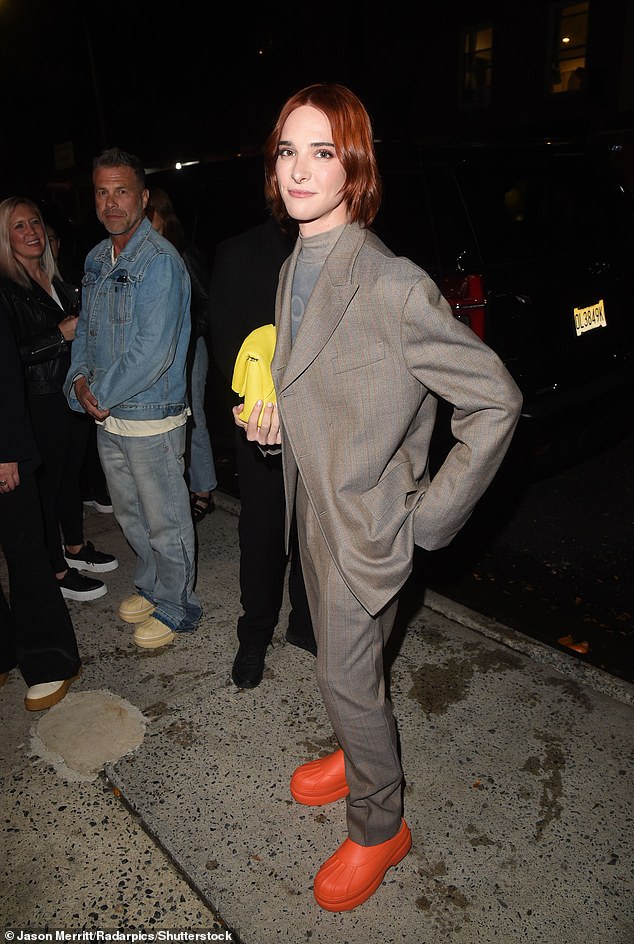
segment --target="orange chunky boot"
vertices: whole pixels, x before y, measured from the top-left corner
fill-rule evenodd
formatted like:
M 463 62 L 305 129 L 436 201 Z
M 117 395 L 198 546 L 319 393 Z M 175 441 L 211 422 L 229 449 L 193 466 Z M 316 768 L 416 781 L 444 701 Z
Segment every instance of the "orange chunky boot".
M 331 755 L 304 764 L 298 767 L 293 774 L 290 783 L 290 790 L 294 799 L 301 804 L 320 806 L 349 795 L 349 788 L 346 782 L 344 756 L 343 751 L 340 749 Z
M 410 850 L 412 842 L 410 830 L 403 819 L 398 832 L 393 838 L 377 845 L 369 846 L 362 846 L 347 838 L 336 852 L 321 866 L 314 880 L 314 896 L 318 904 L 327 911 L 336 912 L 351 910 L 366 901 L 377 889 L 382 882 L 388 869 L 398 864 Z

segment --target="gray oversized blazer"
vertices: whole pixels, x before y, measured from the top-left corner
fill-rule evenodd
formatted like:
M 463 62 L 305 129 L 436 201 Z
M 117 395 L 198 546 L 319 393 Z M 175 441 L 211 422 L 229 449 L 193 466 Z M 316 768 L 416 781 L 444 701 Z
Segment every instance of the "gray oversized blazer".
M 293 509 L 299 471 L 336 566 L 354 596 L 374 616 L 401 588 L 412 570 L 414 543 L 430 550 L 446 546 L 464 524 L 501 464 L 519 416 L 522 395 L 497 355 L 455 318 L 431 277 L 409 260 L 397 257 L 370 231 L 349 223 L 328 256 L 309 301 L 295 341 L 291 348 L 291 300 L 292 280 L 301 240 L 281 270 L 276 306 L 277 342 L 272 368 L 280 417 L 287 509 Z M 453 404 L 452 432 L 458 441 L 431 482 L 427 463 L 437 404 L 434 393 Z

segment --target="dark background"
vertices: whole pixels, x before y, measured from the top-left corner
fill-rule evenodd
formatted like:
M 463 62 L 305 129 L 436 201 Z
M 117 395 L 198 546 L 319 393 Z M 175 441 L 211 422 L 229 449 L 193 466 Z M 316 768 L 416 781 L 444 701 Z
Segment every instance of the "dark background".
M 213 4 L 183 0 L 175 6 L 127 0 L 53 3 L 48 0 L 5 0 L 0 9 L 0 55 L 3 88 L 10 90 L 4 102 L 2 158 L 13 177 L 26 179 L 54 169 L 53 146 L 72 141 L 76 165 L 87 169 L 95 150 L 115 144 L 140 154 L 148 166 L 259 147 L 285 97 L 308 82 L 335 79 L 355 85 L 358 92 L 376 98 L 369 75 L 366 28 L 355 5 L 340 1 L 329 15 L 293 11 L 286 5 Z M 389 43 L 389 17 L 382 17 Z
M 523 133 L 599 133 L 630 142 L 634 125 L 633 0 L 590 0 L 586 87 L 582 95 L 548 94 L 553 17 L 559 4 L 546 0 L 450 0 L 421 6 L 414 21 L 411 7 L 386 4 L 374 9 L 343 0 L 331 7 L 295 9 L 290 4 L 224 5 L 184 0 L 174 5 L 135 0 L 64 0 L 4 0 L 0 5 L 0 80 L 3 91 L 0 171 L 3 194 L 45 186 L 61 188 L 89 179 L 92 158 L 102 147 L 116 145 L 140 154 L 147 167 L 258 150 L 285 98 L 304 85 L 322 80 L 347 83 L 365 102 L 379 137 L 404 140 Z M 466 107 L 459 94 L 463 31 L 487 23 L 494 29 L 492 92 L 484 107 Z
M 616 147 L 626 184 L 634 189 L 634 0 L 590 0 L 585 89 L 580 94 L 550 94 L 549 75 L 554 17 L 560 4 L 547 0 L 453 0 L 411 7 L 386 4 L 374 8 L 341 0 L 335 6 L 225 5 L 184 0 L 173 6 L 137 0 L 0 0 L 0 123 L 0 199 L 18 193 L 40 199 L 59 216 L 65 277 L 77 280 L 86 249 L 103 236 L 95 221 L 90 175 L 92 159 L 102 148 L 116 145 L 139 154 L 147 169 L 166 172 L 177 160 L 222 165 L 239 154 L 257 167 L 259 150 L 284 100 L 304 85 L 325 80 L 345 83 L 362 98 L 372 116 L 376 137 L 403 142 L 529 136 L 599 138 Z M 504 528 L 484 541 L 477 516 L 451 550 L 434 556 L 418 555 L 423 582 L 554 646 L 567 634 L 590 645 L 589 653 L 577 656 L 626 679 L 632 678 L 634 628 L 631 573 L 633 448 L 631 436 L 615 449 L 525 489 L 516 489 Z M 465 105 L 460 84 L 464 29 L 493 26 L 492 85 L 485 103 Z M 218 240 L 244 227 L 238 208 L 260 188 L 250 172 L 248 188 L 219 170 L 216 195 L 206 205 Z M 224 467 L 222 442 L 214 443 L 221 478 L 230 492 L 235 487 L 233 469 Z M 179 192 L 172 172 L 170 192 Z

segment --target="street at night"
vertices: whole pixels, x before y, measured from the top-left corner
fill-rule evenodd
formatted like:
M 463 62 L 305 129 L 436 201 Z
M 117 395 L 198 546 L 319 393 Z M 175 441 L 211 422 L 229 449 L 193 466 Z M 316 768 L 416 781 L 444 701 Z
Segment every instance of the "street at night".
M 4 91 L 0 139 L 0 638 L 0 905 L 2 940 L 313 944 L 634 944 L 634 420 L 629 409 L 634 391 L 634 0 L 447 0 L 417 9 L 346 2 L 302 9 L 128 0 L 0 0 L 0 79 Z M 244 430 L 231 410 L 244 399 Z
M 432 588 L 508 626 L 630 682 L 634 679 L 634 439 L 631 433 L 617 443 L 565 469 L 533 482 L 518 492 L 515 505 L 509 500 L 508 513 L 498 515 L 498 532 L 491 534 L 481 527 L 487 505 L 453 548 L 432 555 L 419 554 L 417 579 L 427 580 Z

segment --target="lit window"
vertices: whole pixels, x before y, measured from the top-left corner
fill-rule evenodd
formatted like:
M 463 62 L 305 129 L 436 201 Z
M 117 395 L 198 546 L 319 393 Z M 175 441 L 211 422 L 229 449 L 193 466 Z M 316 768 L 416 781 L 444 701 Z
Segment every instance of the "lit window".
M 552 46 L 549 90 L 554 93 L 567 92 L 579 92 L 584 91 L 588 25 L 589 2 L 561 3 L 553 11 Z
M 465 30 L 464 34 L 461 85 L 462 104 L 470 105 L 489 105 L 491 96 L 493 28 L 490 26 Z

